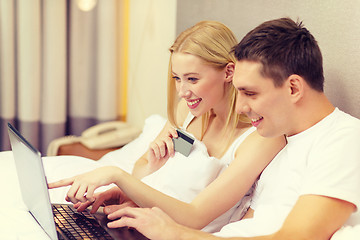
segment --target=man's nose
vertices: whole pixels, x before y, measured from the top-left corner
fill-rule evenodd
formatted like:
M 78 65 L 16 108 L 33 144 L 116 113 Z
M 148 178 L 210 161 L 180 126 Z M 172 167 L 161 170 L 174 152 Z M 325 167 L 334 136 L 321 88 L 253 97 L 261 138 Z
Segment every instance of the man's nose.
M 245 114 L 245 115 L 250 112 L 250 108 L 248 104 L 243 97 L 239 96 L 241 94 L 239 94 L 237 99 L 236 106 L 236 110 L 238 114 Z

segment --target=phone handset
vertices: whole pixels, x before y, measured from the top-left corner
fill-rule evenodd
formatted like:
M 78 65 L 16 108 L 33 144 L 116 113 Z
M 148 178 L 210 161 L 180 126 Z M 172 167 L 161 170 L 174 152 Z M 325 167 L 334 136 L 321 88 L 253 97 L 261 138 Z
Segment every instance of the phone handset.
M 100 149 L 116 147 L 122 146 L 128 143 L 136 138 L 140 134 L 141 130 L 125 122 L 119 121 L 110 121 L 112 122 L 107 122 L 99 124 L 89 128 L 82 133 L 80 140 L 82 144 L 91 149 Z

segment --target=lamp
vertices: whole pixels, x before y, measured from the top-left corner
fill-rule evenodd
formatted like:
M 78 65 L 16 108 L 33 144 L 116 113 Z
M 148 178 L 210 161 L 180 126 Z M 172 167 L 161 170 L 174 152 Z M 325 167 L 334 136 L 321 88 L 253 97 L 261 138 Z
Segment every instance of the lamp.
M 97 0 L 76 0 L 77 5 L 79 8 L 81 10 L 85 12 L 90 11 L 96 6 L 97 2 Z

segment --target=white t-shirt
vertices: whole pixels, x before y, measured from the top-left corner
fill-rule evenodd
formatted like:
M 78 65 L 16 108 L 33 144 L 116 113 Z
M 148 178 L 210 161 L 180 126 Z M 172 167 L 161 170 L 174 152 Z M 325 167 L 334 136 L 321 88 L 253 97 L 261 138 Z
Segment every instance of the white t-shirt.
M 255 210 L 253 218 L 229 224 L 215 235 L 224 237 L 237 236 L 258 236 L 271 234 L 279 230 L 287 216 L 301 195 L 310 194 L 321 195 L 344 200 L 353 203 L 359 208 L 360 203 L 360 121 L 336 108 L 332 113 L 315 125 L 304 131 L 288 138 L 288 144 L 273 160 L 263 172 L 257 184 L 251 206 Z M 351 215 L 346 224 L 351 225 L 360 224 L 360 215 L 358 211 Z

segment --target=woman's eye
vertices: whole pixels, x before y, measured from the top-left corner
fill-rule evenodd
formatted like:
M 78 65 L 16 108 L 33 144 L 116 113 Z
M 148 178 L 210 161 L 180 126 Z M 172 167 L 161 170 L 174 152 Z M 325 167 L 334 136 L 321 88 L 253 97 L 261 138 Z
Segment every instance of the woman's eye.
M 180 80 L 180 78 L 176 76 L 171 77 L 176 81 L 179 82 Z
M 198 81 L 198 78 L 189 78 L 187 79 L 191 82 L 195 82 Z

